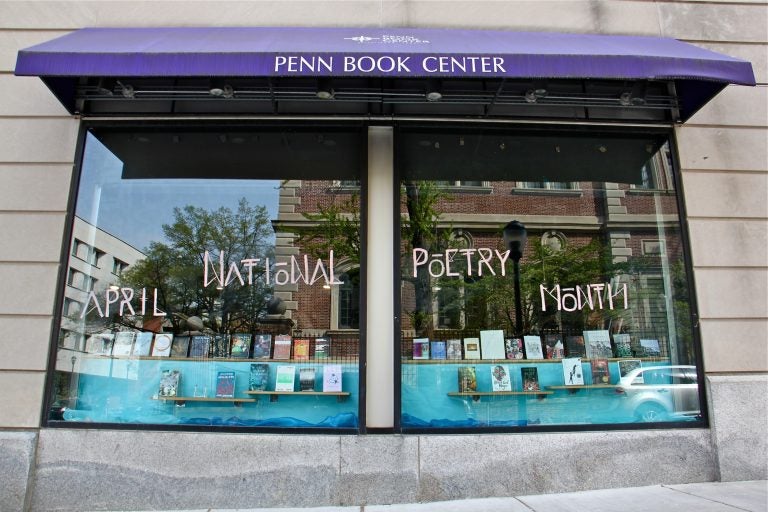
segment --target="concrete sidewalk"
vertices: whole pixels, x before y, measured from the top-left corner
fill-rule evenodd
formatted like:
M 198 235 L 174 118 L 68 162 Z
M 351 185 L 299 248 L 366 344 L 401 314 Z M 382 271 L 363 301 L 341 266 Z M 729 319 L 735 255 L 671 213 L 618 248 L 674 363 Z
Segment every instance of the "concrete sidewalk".
M 720 482 L 623 488 L 554 494 L 498 498 L 487 498 L 427 503 L 330 507 L 237 509 L 238 512 L 486 512 L 618 512 L 735 512 L 739 511 L 768 512 L 768 481 L 749 481 L 745 482 Z M 237 512 L 233 509 L 207 509 L 193 512 Z

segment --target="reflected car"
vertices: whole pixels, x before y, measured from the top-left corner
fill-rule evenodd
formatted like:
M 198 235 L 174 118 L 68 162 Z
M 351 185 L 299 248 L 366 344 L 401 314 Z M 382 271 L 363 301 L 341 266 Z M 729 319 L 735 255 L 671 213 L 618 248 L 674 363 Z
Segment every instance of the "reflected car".
M 623 396 L 624 400 L 621 407 L 638 422 L 652 422 L 690 420 L 700 418 L 701 414 L 699 400 L 697 374 L 695 366 L 671 365 L 673 366 L 656 366 L 636 368 L 620 379 L 616 387 L 616 393 Z

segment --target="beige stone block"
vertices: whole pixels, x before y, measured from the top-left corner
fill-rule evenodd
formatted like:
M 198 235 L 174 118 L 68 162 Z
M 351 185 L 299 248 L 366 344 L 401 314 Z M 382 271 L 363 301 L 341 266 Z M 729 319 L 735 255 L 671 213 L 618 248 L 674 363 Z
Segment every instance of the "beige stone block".
M 26 165 L 0 164 L 0 209 L 10 211 L 53 211 L 62 212 L 66 210 L 72 169 L 72 165 Z
M 768 167 L 768 131 L 764 128 L 710 128 L 693 126 L 677 128 L 677 135 L 681 167 L 685 170 L 728 170 L 765 171 Z
M 750 220 L 690 219 L 689 224 L 691 247 L 694 266 L 737 267 L 768 267 L 768 223 L 764 220 Z
M 62 237 L 65 217 L 63 213 L 0 213 L 0 261 L 17 262 L 58 262 L 60 258 Z
M 768 317 L 768 269 L 708 268 L 695 269 L 695 278 L 700 318 L 705 319 L 745 318 L 762 319 Z
M 617 197 L 607 197 L 606 202 L 607 206 L 621 206 L 622 203 L 621 198 Z M 626 212 L 626 208 L 624 212 L 625 214 Z
M 627 214 L 627 207 L 625 206 L 616 206 L 608 205 L 608 208 L 607 208 L 609 215 L 614 214 Z
M 52 118 L 37 119 L 29 118 L 0 118 L 0 132 L 4 136 L 0 138 L 0 162 L 69 163 L 74 161 L 75 147 L 78 130 L 78 123 L 75 119 L 62 118 L 58 119 Z
M 766 56 L 768 53 L 768 44 L 744 44 L 729 42 L 710 42 L 706 43 L 702 42 L 696 42 L 695 45 L 705 48 L 737 58 L 751 62 L 757 83 L 768 84 L 768 60 Z
M 684 172 L 683 177 L 686 207 L 689 218 L 704 217 L 755 218 L 768 219 L 768 206 L 765 201 L 768 194 L 768 173 Z
M 10 30 L 0 30 L 0 72 L 11 72 L 15 70 L 18 51 L 55 38 L 67 33 L 67 31 L 45 30 L 32 30 L 28 31 Z M 0 1 L 0 13 L 4 12 L 4 5 Z
M 291 246 L 287 247 L 279 247 L 279 246 L 275 248 L 275 256 L 289 256 L 293 255 L 295 256 L 300 254 L 300 248 Z
M 2 293 L 0 293 L 0 314 L 33 315 L 52 315 L 58 268 L 58 264 L 42 264 L 0 263 L 0 283 L 2 283 Z
M 295 211 L 295 205 L 280 205 L 278 208 L 278 212 L 281 213 L 294 213 Z
M 4 98 L 0 105 L 0 116 L 69 116 L 68 112 L 39 78 L 35 77 L 20 77 L 8 74 L 0 74 L 0 98 Z
M 0 395 L 0 410 L 4 411 L 0 416 L 0 428 L 33 428 L 39 426 L 45 378 L 45 372 L 11 371 L 0 371 L 0 387 L 3 391 Z
M 679 39 L 693 40 L 698 41 L 717 40 L 752 42 L 768 42 L 768 25 L 766 21 L 768 17 L 768 5 L 760 4 L 734 5 L 715 3 L 660 2 L 655 4 L 658 9 L 659 22 L 661 26 L 662 35 Z
M 768 371 L 768 319 L 751 320 L 702 320 L 701 325 L 702 346 L 704 361 L 704 368 L 706 372 L 763 372 Z
M 0 352 L 4 355 L 0 360 L 0 370 L 34 370 L 43 371 L 47 368 L 48 349 L 50 341 L 51 317 L 0 316 Z
M 735 85 L 727 87 L 688 121 L 687 125 L 729 125 L 763 127 L 768 126 L 768 87 L 748 87 Z M 765 52 L 768 54 L 768 47 Z

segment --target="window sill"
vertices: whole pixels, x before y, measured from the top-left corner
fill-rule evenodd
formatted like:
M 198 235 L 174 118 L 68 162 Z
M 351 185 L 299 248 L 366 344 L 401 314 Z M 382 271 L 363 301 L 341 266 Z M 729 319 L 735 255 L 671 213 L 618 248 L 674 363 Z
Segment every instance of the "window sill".
M 476 186 L 441 186 L 437 187 L 440 191 L 449 193 L 470 194 L 481 194 L 488 195 L 492 193 L 493 189 L 492 187 Z
M 549 196 L 574 197 L 580 197 L 583 195 L 581 189 L 546 189 L 524 188 L 512 188 L 512 194 L 536 195 Z
M 627 194 L 644 195 L 654 195 L 658 194 L 665 195 L 674 195 L 674 190 L 670 189 L 649 189 L 635 188 L 631 188 L 627 190 Z

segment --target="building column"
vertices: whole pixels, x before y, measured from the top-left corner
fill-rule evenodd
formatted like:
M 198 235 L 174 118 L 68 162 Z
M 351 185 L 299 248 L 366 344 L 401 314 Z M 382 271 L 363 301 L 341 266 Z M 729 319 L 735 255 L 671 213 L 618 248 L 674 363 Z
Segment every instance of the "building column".
M 394 352 L 395 336 L 393 324 L 394 315 L 393 278 L 394 188 L 393 127 L 369 127 L 368 136 L 367 249 L 367 314 L 366 345 L 367 354 L 366 389 L 366 427 L 371 428 L 392 428 L 394 424 Z

